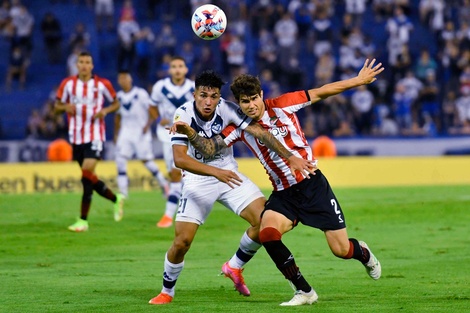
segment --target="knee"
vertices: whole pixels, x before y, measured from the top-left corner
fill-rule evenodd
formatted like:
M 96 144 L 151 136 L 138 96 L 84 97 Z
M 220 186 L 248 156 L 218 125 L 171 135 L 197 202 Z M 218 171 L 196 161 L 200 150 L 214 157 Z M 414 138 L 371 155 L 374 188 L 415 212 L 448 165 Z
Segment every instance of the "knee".
M 271 227 L 267 227 L 265 228 L 264 228 L 260 231 L 259 236 L 260 242 L 263 244 L 267 242 L 274 241 L 280 241 L 282 237 L 282 234 L 275 228 Z
M 192 242 L 190 239 L 183 237 L 179 237 L 175 239 L 173 243 L 173 250 L 179 255 L 185 255 L 190 248 Z

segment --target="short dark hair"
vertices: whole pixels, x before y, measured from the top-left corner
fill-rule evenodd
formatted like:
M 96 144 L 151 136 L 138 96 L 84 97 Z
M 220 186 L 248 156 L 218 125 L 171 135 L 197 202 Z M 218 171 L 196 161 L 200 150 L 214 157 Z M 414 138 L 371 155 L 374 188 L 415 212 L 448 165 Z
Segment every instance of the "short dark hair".
M 87 56 L 92 57 L 91 53 L 90 53 L 87 51 L 84 51 L 80 52 L 78 57 Z
M 186 60 L 182 57 L 178 55 L 175 55 L 174 57 L 173 55 L 170 61 L 171 62 L 175 60 L 179 60 L 184 62 L 185 64 L 186 62 Z
M 221 77 L 221 76 L 212 70 L 206 70 L 201 73 L 196 77 L 195 82 L 195 87 L 197 90 L 200 86 L 216 88 L 222 89 L 221 88 L 225 83 Z
M 261 95 L 261 85 L 260 80 L 256 77 L 252 75 L 246 74 L 241 74 L 235 78 L 230 87 L 233 95 L 237 102 L 239 101 L 241 96 L 246 96 Z
M 118 74 L 130 74 L 130 71 L 128 70 L 122 69 L 118 71 Z

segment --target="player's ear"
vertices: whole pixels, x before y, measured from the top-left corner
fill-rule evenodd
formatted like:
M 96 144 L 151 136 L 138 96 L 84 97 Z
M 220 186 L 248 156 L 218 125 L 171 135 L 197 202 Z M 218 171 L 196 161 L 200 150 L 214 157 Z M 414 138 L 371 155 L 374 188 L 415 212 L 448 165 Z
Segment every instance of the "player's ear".
M 263 100 L 263 90 L 261 90 L 260 95 L 261 100 Z

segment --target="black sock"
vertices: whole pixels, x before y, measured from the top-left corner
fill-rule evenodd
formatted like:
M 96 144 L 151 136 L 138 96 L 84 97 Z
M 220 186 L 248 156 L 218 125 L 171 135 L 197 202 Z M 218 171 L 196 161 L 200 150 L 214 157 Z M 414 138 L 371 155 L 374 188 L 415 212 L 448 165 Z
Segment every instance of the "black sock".
M 263 245 L 273 261 L 284 276 L 293 283 L 297 290 L 301 290 L 305 292 L 310 292 L 312 288 L 303 276 L 300 271 L 296 264 L 293 256 L 287 247 L 279 240 L 264 242 Z

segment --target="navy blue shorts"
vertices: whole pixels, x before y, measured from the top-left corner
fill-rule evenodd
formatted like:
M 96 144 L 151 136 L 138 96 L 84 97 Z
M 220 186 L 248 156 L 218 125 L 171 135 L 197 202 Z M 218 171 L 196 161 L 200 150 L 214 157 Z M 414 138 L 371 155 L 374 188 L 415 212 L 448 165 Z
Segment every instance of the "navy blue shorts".
M 316 175 L 310 175 L 310 179 L 305 179 L 301 182 L 293 186 L 281 191 L 274 191 L 271 195 L 266 203 L 265 210 L 272 210 L 282 214 L 292 221 L 295 227 L 299 222 L 312 227 L 323 230 L 336 230 L 346 228 L 346 222 L 341 207 L 326 178 L 320 170 L 316 170 Z

